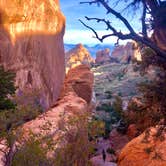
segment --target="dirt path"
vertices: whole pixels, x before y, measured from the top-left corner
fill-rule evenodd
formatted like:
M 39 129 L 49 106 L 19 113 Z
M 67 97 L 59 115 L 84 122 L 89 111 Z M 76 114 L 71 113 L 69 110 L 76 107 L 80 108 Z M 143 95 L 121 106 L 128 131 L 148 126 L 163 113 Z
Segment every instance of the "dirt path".
M 91 161 L 93 164 L 93 166 L 117 166 L 117 164 L 112 162 L 109 162 L 110 157 L 108 155 L 105 162 L 103 160 L 102 155 L 98 155 L 100 156 L 96 156 L 91 159 Z
M 93 166 L 116 166 L 116 163 L 110 162 L 117 159 L 116 158 L 115 156 L 108 153 L 107 154 L 107 149 L 112 147 L 111 146 L 111 145 L 109 140 L 105 140 L 102 138 L 101 137 L 98 141 L 97 146 L 96 148 L 98 149 L 96 153 L 96 156 L 91 159 L 91 160 L 93 164 Z M 106 160 L 105 162 L 103 161 L 102 152 L 104 149 L 106 153 Z

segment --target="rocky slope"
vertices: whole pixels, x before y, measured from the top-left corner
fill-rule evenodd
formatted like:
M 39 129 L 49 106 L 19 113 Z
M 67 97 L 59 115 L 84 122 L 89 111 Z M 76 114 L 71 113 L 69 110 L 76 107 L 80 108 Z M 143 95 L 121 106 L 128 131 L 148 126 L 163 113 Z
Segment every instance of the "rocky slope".
M 55 102 L 53 107 L 35 119 L 26 123 L 18 129 L 17 128 L 18 135 L 20 131 L 19 129 L 21 129 L 21 133 L 22 133 L 19 139 L 20 141 L 20 139 L 25 141 L 26 140 L 30 137 L 30 133 L 34 133 L 33 134 L 38 136 L 41 138 L 46 137 L 53 138 L 55 142 L 56 142 L 59 137 L 61 136 L 61 132 L 58 128 L 62 118 L 62 114 L 65 119 L 77 113 L 78 114 L 85 114 L 90 109 L 91 99 L 92 94 L 91 94 L 93 86 L 93 74 L 87 66 L 83 65 L 82 65 L 70 70 L 66 77 L 63 89 L 61 93 L 61 97 L 56 103 Z M 0 152 L 0 164 L 3 165 L 4 158 L 4 154 Z M 3 147 L 4 150 L 7 147 Z M 0 142 L 0 146 L 1 144 L 3 142 Z
M 59 95 L 65 72 L 65 63 L 64 52 L 63 39 L 65 24 L 65 19 L 62 13 L 61 13 L 58 0 L 55 1 L 51 0 L 48 1 L 44 0 L 36 0 L 29 2 L 29 0 L 21 1 L 15 1 L 8 0 L 4 1 L 0 1 L 1 12 L 0 19 L 1 23 L 0 24 L 0 62 L 5 68 L 5 69 L 14 71 L 16 74 L 16 86 L 18 86 L 18 92 L 23 92 L 27 90 L 33 92 L 34 89 L 40 91 L 40 104 L 45 108 L 47 108 L 55 102 Z
M 92 63 L 94 63 L 94 59 L 93 59 L 88 51 L 82 44 L 80 44 L 76 45 L 73 49 L 69 50 L 66 54 L 66 71 L 68 71 L 68 70 L 77 66 L 81 64 L 85 64 L 89 66 L 91 66 Z

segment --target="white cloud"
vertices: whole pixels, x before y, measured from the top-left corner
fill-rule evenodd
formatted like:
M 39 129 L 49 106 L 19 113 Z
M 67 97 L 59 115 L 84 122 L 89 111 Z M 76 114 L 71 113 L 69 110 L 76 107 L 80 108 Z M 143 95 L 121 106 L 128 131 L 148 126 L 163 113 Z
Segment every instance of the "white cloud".
M 64 41 L 65 43 L 74 44 L 82 43 L 83 44 L 98 44 L 100 43 L 97 39 L 93 38 L 93 32 L 92 32 L 88 30 L 67 30 L 64 37 Z M 106 44 L 112 44 L 116 43 L 117 39 L 116 37 L 110 37 L 104 40 L 105 45 Z M 108 33 L 108 31 L 97 31 L 99 35 L 109 34 Z M 126 41 L 121 41 L 121 43 L 123 43 Z

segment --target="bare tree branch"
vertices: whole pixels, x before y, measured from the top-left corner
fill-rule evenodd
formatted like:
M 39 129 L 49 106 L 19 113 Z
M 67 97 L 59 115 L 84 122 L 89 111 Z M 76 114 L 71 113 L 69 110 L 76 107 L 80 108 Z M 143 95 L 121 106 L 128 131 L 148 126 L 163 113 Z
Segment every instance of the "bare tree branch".
M 95 1 L 88 1 L 80 2 L 80 4 L 87 4 L 91 5 L 95 3 L 98 3 L 98 0 L 93 0 Z
M 145 37 L 149 37 L 147 36 L 147 32 L 146 19 L 146 13 L 147 7 L 145 1 L 146 0 L 143 0 L 144 4 L 143 2 L 143 7 L 142 20 L 141 18 L 142 24 L 142 33 Z
M 103 22 L 106 24 L 107 28 L 107 30 L 109 30 L 113 33 L 105 35 L 104 35 L 101 37 L 99 37 L 98 33 L 91 27 L 86 24 L 82 21 L 80 19 L 80 21 L 85 27 L 89 29 L 94 33 L 96 38 L 100 41 L 103 42 L 104 39 L 109 37 L 111 36 L 115 36 L 122 40 L 131 39 L 137 42 L 140 42 L 146 45 L 151 48 L 157 53 L 158 57 L 162 58 L 162 59 L 166 60 L 166 52 L 158 47 L 152 40 L 148 38 L 147 33 L 147 29 L 145 21 L 146 17 L 146 7 L 145 5 L 143 9 L 142 22 L 142 35 L 144 36 L 139 36 L 134 30 L 128 21 L 122 15 L 111 8 L 105 0 L 94 0 L 96 1 L 91 1 L 81 2 L 81 4 L 85 3 L 90 4 L 99 3 L 107 10 L 107 14 L 110 13 L 117 17 L 121 22 L 123 22 L 126 27 L 129 31 L 128 35 L 121 32 L 118 32 L 111 24 L 109 20 L 108 21 L 104 19 L 94 18 L 84 17 L 88 20 L 94 20 L 99 23 L 102 22 Z
M 101 42 L 102 42 L 102 41 L 98 35 L 98 33 L 92 28 L 84 23 L 83 21 L 79 20 L 85 27 L 89 29 L 94 33 L 96 38 Z

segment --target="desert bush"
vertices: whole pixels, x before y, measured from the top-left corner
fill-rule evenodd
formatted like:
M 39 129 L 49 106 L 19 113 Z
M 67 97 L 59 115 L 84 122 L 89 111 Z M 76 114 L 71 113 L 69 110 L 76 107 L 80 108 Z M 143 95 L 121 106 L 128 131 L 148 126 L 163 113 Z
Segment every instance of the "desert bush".
M 115 99 L 115 100 L 112 105 L 113 109 L 117 114 L 117 117 L 121 118 L 120 117 L 122 118 L 124 114 L 123 109 L 123 105 L 121 104 L 123 104 L 122 100 L 120 96 L 116 96 Z
M 11 166 L 32 166 L 32 165 L 36 166 L 40 165 L 41 166 L 46 166 L 44 165 L 51 166 L 53 164 L 53 160 L 52 159 L 47 157 L 48 152 L 50 151 L 50 147 L 46 143 L 45 146 L 43 146 L 44 142 L 43 144 L 44 141 L 38 137 L 32 134 L 31 134 L 29 139 L 23 144 L 25 145 L 20 145 L 22 146 L 18 148 L 13 156 L 12 161 L 12 162 Z M 48 143 L 47 141 L 45 142 Z
M 61 145 L 62 145 L 57 151 L 56 149 L 55 158 L 55 165 L 62 166 L 66 166 L 66 164 L 69 166 L 87 166 L 91 165 L 90 161 L 89 160 L 90 156 L 95 152 L 94 144 L 95 146 L 95 139 L 102 134 L 104 130 L 103 131 L 104 126 L 103 123 L 96 120 L 90 118 L 90 117 L 87 113 L 81 114 L 82 113 L 77 113 L 77 114 L 73 116 L 73 115 L 66 121 L 65 122 L 62 118 L 63 122 L 61 124 L 60 128 L 64 133 L 61 138 Z
M 41 112 L 36 108 L 34 108 L 30 106 L 25 106 L 27 107 L 20 107 L 19 109 L 7 110 L 6 110 L 2 112 L 0 112 L 0 137 L 4 134 L 2 133 L 9 131 L 7 130 L 11 130 L 26 122 L 31 120 L 37 117 Z
M 92 119 L 90 113 L 85 113 L 75 112 L 70 115 L 62 114 L 62 115 L 58 124 L 58 137 L 56 141 L 51 138 L 42 138 L 38 136 L 32 135 L 28 141 L 22 146 L 18 149 L 14 155 L 12 162 L 12 166 L 22 166 L 39 165 L 43 166 L 47 165 L 63 166 L 92 166 L 89 160 L 91 156 L 95 153 L 95 145 L 97 137 L 103 135 L 104 127 L 104 123 L 93 118 Z M 48 153 L 49 155 L 51 151 L 52 156 L 48 158 Z M 49 130 L 49 127 L 45 127 L 45 130 Z

